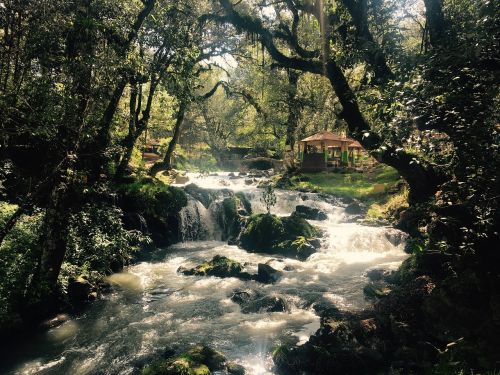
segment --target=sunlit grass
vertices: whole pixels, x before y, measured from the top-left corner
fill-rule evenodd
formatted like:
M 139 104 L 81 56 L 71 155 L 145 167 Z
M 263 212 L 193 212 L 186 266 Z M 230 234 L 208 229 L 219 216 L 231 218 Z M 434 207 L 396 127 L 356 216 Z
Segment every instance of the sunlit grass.
M 387 195 L 386 191 L 394 187 L 400 181 L 400 177 L 395 169 L 387 166 L 379 165 L 369 172 L 361 173 L 353 172 L 344 174 L 324 172 L 316 173 L 305 173 L 292 179 L 297 189 L 314 189 L 319 191 L 337 196 L 356 198 L 366 200 Z

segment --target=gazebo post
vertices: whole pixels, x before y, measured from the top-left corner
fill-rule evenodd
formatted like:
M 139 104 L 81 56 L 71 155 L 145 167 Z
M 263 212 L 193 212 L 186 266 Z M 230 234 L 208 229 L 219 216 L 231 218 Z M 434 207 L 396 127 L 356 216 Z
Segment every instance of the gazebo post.
M 341 142 L 341 159 L 344 164 L 348 164 L 348 146 L 347 142 L 343 142 L 345 141 Z

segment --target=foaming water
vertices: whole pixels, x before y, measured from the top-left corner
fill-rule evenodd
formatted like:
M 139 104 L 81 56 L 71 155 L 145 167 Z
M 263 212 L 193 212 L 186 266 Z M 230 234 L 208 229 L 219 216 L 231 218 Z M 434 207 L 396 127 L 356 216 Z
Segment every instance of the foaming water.
M 207 344 L 221 351 L 230 359 L 242 364 L 250 375 L 273 374 L 270 353 L 280 343 L 304 344 L 319 327 L 319 318 L 313 308 L 318 305 L 335 306 L 342 310 L 358 310 L 367 306 L 362 290 L 366 282 L 365 271 L 373 267 L 396 268 L 405 257 L 403 250 L 404 242 L 394 247 L 386 235 L 393 228 L 369 227 L 347 222 L 343 207 L 312 194 L 278 191 L 278 204 L 272 211 L 281 215 L 290 214 L 299 203 L 318 208 L 328 213 L 328 220 L 311 222 L 323 230 L 322 248 L 305 262 L 276 256 L 250 253 L 220 241 L 209 240 L 184 242 L 171 247 L 162 261 L 155 263 L 144 262 L 130 267 L 124 272 L 110 276 L 107 281 L 114 286 L 114 291 L 102 300 L 91 304 L 85 313 L 27 342 L 22 352 L 4 369 L 0 364 L 0 373 L 27 374 L 138 374 L 143 366 L 162 353 L 168 347 L 181 351 L 199 342 Z M 245 265 L 247 272 L 256 272 L 258 263 L 267 263 L 284 273 L 276 284 L 268 285 L 231 278 L 186 276 L 176 273 L 179 266 L 192 267 L 216 255 L 227 256 Z M 260 200 L 261 192 L 255 185 L 264 178 L 245 182 L 245 178 L 232 178 L 227 174 L 200 178 L 191 176 L 195 183 L 206 188 L 226 188 L 244 192 L 251 203 L 254 212 L 265 212 Z M 262 295 L 279 297 L 286 302 L 287 311 L 281 312 L 243 314 L 239 305 L 230 300 L 234 290 L 255 289 Z M 209 234 L 204 238 L 218 238 L 208 211 L 194 202 L 196 209 L 202 212 L 204 229 Z

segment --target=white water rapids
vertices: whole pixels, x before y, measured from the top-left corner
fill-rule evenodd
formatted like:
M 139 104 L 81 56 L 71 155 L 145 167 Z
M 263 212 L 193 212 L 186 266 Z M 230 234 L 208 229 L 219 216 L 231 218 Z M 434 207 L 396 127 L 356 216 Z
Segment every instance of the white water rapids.
M 141 368 L 168 347 L 181 351 L 196 343 L 204 343 L 222 352 L 230 359 L 242 364 L 250 375 L 272 374 L 271 351 L 280 343 L 304 343 L 319 327 L 319 319 L 314 309 L 315 304 L 331 305 L 343 310 L 361 309 L 367 305 L 362 290 L 367 281 L 365 270 L 375 267 L 396 268 L 406 256 L 403 250 L 404 243 L 394 246 L 385 236 L 392 228 L 368 227 L 348 222 L 343 207 L 327 202 L 317 194 L 277 191 L 278 202 L 272 212 L 281 215 L 290 214 L 298 203 L 319 208 L 328 214 L 328 220 L 311 222 L 325 230 L 321 249 L 304 262 L 282 257 L 250 253 L 217 240 L 217 228 L 209 211 L 194 203 L 182 214 L 190 216 L 190 224 L 195 224 L 191 216 L 201 217 L 207 240 L 181 243 L 165 250 L 161 262 L 145 262 L 128 267 L 124 272 L 110 276 L 110 282 L 117 287 L 102 300 L 92 303 L 82 314 L 26 343 L 22 351 L 2 373 L 15 374 L 139 374 Z M 184 276 L 176 272 L 179 266 L 192 267 L 218 254 L 226 256 L 247 265 L 248 271 L 255 271 L 258 263 L 270 262 L 270 266 L 283 271 L 283 277 L 275 284 L 267 285 L 230 278 L 223 279 L 212 277 Z M 289 311 L 283 312 L 242 314 L 239 305 L 230 300 L 234 289 L 255 289 L 266 295 L 275 295 L 286 299 Z M 216 176 L 191 178 L 198 186 L 215 189 L 223 188 L 244 192 L 251 202 L 253 212 L 264 212 L 264 207 L 260 202 L 261 190 L 248 178 L 232 178 L 227 173 Z

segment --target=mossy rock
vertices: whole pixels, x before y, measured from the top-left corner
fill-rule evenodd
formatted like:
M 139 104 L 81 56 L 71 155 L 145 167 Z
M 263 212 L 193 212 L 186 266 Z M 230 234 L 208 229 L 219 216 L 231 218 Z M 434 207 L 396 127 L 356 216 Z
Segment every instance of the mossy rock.
M 308 238 L 312 238 L 318 234 L 318 230 L 308 222 L 302 217 L 294 212 L 290 216 L 282 218 L 282 221 L 286 235 L 286 239 L 295 238 L 300 236 Z
M 252 213 L 252 208 L 251 203 L 245 194 L 246 193 L 240 192 L 238 192 L 234 194 L 239 200 L 241 205 L 242 205 L 246 212 L 246 214 L 251 215 Z
M 192 269 L 186 269 L 180 268 L 178 271 L 186 275 L 206 276 L 227 277 L 238 277 L 242 271 L 243 267 L 240 263 L 223 256 L 217 255 L 210 261 L 205 262 L 196 267 Z
M 285 229 L 281 218 L 274 215 L 266 214 L 259 214 L 255 215 L 252 215 L 249 219 L 246 226 L 240 236 L 240 243 L 243 248 L 250 251 L 270 251 L 275 245 L 275 244 L 285 237 Z
M 303 261 L 307 259 L 311 255 L 316 252 L 316 248 L 303 236 L 299 236 L 292 240 L 288 240 L 280 243 L 275 246 L 275 251 L 283 255 L 294 257 L 298 259 Z
M 181 355 L 167 359 L 158 361 L 146 367 L 141 371 L 142 375 L 209 375 L 214 371 L 220 371 L 226 369 L 226 358 L 219 352 L 203 345 L 197 345 Z
M 235 239 L 238 235 L 241 230 L 241 223 L 239 211 L 240 204 L 240 200 L 236 196 L 225 198 L 222 202 L 222 206 L 218 216 L 218 220 L 220 225 L 224 232 L 223 235 L 223 239 Z
M 250 217 L 245 228 L 240 235 L 240 246 L 249 251 L 277 254 L 302 260 L 306 259 L 317 250 L 309 241 L 310 239 L 318 234 L 318 230 L 299 215 L 293 214 L 288 217 L 281 218 L 277 216 L 269 214 L 258 214 Z

